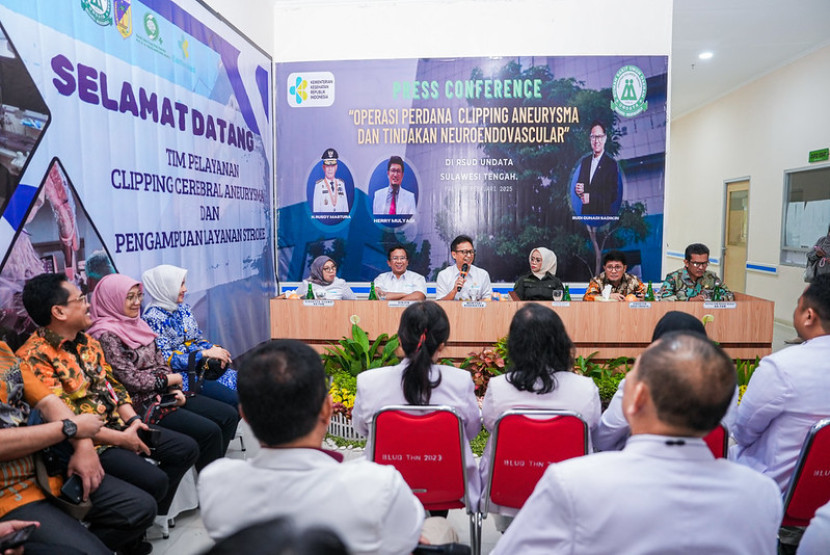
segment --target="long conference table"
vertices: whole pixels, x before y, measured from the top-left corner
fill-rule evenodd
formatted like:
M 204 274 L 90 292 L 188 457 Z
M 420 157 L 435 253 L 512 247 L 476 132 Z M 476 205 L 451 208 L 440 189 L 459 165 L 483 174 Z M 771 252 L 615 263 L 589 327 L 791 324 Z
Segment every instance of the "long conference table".
M 621 356 L 635 357 L 649 345 L 654 326 L 667 311 L 680 310 L 701 319 L 710 314 L 713 320 L 705 325 L 708 336 L 719 343 L 732 358 L 751 359 L 771 353 L 773 336 L 774 302 L 736 292 L 734 302 L 581 302 L 537 302 L 553 308 L 562 319 L 578 355 L 587 356 L 597 350 L 596 359 L 609 359 Z M 372 340 L 382 333 L 396 334 L 405 303 L 390 301 L 312 301 L 273 298 L 270 305 L 271 338 L 297 338 L 323 353 L 327 346 L 345 336 L 351 336 L 351 316 L 357 315 L 360 325 Z M 513 314 L 526 303 L 505 301 L 470 303 L 456 301 L 440 301 L 441 305 L 447 313 L 451 324 L 450 336 L 444 356 L 461 359 L 507 335 Z

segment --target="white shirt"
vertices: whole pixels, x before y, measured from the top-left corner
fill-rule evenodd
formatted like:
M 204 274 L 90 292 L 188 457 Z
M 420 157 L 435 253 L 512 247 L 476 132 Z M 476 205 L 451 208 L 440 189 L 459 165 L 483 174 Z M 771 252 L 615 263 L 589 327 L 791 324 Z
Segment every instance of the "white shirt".
M 597 428 L 592 434 L 593 444 L 596 449 L 604 451 L 622 450 L 630 433 L 630 427 L 623 414 L 622 405 L 623 392 L 625 381 L 623 377 L 616 392 L 602 416 Z M 721 421 L 731 434 L 737 415 L 737 407 L 739 390 L 737 386 L 726 414 Z
M 702 439 L 682 438 L 684 445 L 667 445 L 668 436 L 638 435 L 630 438 L 623 452 L 598 453 L 550 465 L 530 498 L 496 546 L 493 555 L 581 553 L 602 554 L 691 554 L 704 553 L 760 555 L 777 553 L 777 534 L 782 514 L 781 498 L 775 483 L 757 473 L 723 459 L 716 460 Z
M 211 538 L 215 540 L 223 539 L 248 526 L 283 516 L 291 517 L 300 527 L 325 526 L 334 530 L 347 545 L 351 553 L 370 554 L 397 554 L 411 552 L 418 543 L 425 511 L 399 473 L 391 466 L 378 465 L 361 459 L 340 463 L 323 451 L 303 448 L 283 449 L 262 448 L 257 455 L 247 461 L 222 458 L 209 465 L 200 473 L 198 486 L 202 520 Z
M 589 429 L 589 452 L 591 452 L 590 434 L 599 423 L 601 406 L 598 389 L 591 378 L 578 375 L 572 372 L 555 372 L 556 388 L 552 391 L 541 395 L 533 392 L 521 391 L 507 381 L 507 375 L 496 376 L 489 380 L 482 407 L 482 414 L 485 428 L 492 432 L 499 417 L 507 410 L 522 408 L 569 410 L 579 413 L 586 422 Z M 482 478 L 482 487 L 486 486 L 489 476 L 489 461 L 492 448 L 492 436 L 488 440 L 480 465 L 480 471 Z M 513 517 L 518 510 L 491 504 L 489 511 Z
M 487 271 L 473 265 L 470 265 L 464 286 L 460 292 L 456 292 L 453 300 L 471 300 L 476 301 L 491 297 L 492 291 L 490 277 Z M 460 274 L 458 267 L 454 264 L 439 272 L 436 283 L 436 298 L 440 299 L 456 288 L 455 283 Z
M 830 335 L 825 335 L 785 349 L 763 358 L 753 375 L 739 405 L 733 435 L 738 444 L 734 449 L 735 460 L 777 480 L 782 493 L 787 489 L 804 440 L 811 426 L 821 419 L 830 417 Z
M 456 409 L 461 417 L 466 439 L 466 452 L 465 456 L 468 493 L 473 507 L 477 507 L 481 491 L 481 485 L 477 466 L 468 442 L 477 436 L 481 428 L 480 412 L 472 380 L 468 372 L 454 367 L 433 364 L 430 371 L 430 381 L 436 381 L 440 373 L 441 383 L 431 391 L 430 405 L 448 405 Z M 368 370 L 357 375 L 357 390 L 352 413 L 352 425 L 357 432 L 369 438 L 365 451 L 369 458 L 372 452 L 371 424 L 375 413 L 386 405 L 409 405 L 404 396 L 402 385 L 402 373 L 408 362 L 405 358 L 399 365 Z
M 413 193 L 400 186 L 396 201 L 396 215 L 410 215 L 416 213 L 416 206 L 415 197 Z M 373 200 L 373 213 L 377 215 L 385 215 L 389 213 L 392 195 L 392 189 L 390 185 L 375 192 Z
M 396 277 L 392 271 L 386 272 L 378 275 L 374 281 L 376 286 L 386 292 L 410 294 L 414 292 L 418 291 L 426 295 L 426 282 L 424 277 L 417 273 L 407 270 L 402 274 L 400 278 Z
M 797 555 L 827 555 L 830 551 L 830 502 L 818 509 L 802 537 L 798 547 Z
M 356 296 L 346 282 L 341 278 L 335 278 L 331 284 L 326 286 L 311 283 L 313 292 L 316 299 L 320 299 L 337 300 L 341 299 L 346 300 L 355 300 Z M 305 298 L 308 290 L 309 281 L 304 280 L 296 291 L 300 298 Z
M 313 212 L 338 213 L 349 212 L 349 206 L 344 183 L 341 179 L 325 180 L 327 179 L 320 179 L 314 185 L 313 208 Z M 332 203 L 332 196 L 334 196 L 334 203 Z M 334 190 L 334 195 L 331 194 Z

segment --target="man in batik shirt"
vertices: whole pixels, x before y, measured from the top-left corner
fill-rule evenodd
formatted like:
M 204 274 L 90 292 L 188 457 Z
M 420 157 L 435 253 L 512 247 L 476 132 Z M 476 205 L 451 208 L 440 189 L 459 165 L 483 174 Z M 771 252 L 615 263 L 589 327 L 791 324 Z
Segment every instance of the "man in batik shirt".
M 666 301 L 697 301 L 712 300 L 715 288 L 721 288 L 721 300 L 730 301 L 734 299 L 734 295 L 715 273 L 706 270 L 709 264 L 709 250 L 707 246 L 699 243 L 688 245 L 685 251 L 684 267 L 667 275 L 660 291 L 660 299 Z
M 623 301 L 627 295 L 632 294 L 642 301 L 645 295 L 645 287 L 641 280 L 636 276 L 626 273 L 627 268 L 625 256 L 622 252 L 614 250 L 604 255 L 603 260 L 604 271 L 591 280 L 583 297 L 583 301 L 593 301 L 598 297 L 602 297 L 602 292 L 606 285 L 611 285 L 611 292 L 608 299 L 618 301 Z

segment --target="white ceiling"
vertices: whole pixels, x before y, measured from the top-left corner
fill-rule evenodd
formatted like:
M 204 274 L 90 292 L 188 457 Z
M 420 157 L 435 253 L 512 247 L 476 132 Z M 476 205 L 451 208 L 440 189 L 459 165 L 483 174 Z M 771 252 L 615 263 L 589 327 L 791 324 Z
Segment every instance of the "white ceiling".
M 676 119 L 745 85 L 766 74 L 830 43 L 830 0 L 674 0 L 671 70 L 671 101 L 672 119 Z M 698 53 L 708 49 L 715 54 L 710 60 L 698 60 Z

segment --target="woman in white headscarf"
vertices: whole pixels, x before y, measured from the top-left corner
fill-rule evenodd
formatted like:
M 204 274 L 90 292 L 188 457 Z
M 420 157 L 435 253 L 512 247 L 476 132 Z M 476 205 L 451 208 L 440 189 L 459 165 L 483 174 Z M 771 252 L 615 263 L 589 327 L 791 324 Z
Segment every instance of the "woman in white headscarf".
M 183 374 L 183 390 L 187 391 L 189 387 L 187 376 L 190 353 L 195 352 L 197 369 L 208 359 L 215 359 L 226 371 L 216 380 L 203 380 L 201 394 L 237 407 L 238 401 L 236 390 L 237 372 L 230 368 L 231 356 L 227 350 L 204 339 L 189 305 L 184 302 L 184 296 L 187 290 L 185 283 L 187 270 L 171 265 L 160 265 L 144 272 L 142 280 L 147 303 L 142 317 L 157 335 L 156 342 L 165 359 L 173 370 Z
M 529 257 L 530 272 L 519 277 L 510 296 L 515 300 L 553 300 L 553 290 L 564 290 L 561 280 L 555 276 L 557 265 L 557 258 L 554 252 L 544 247 L 537 247 L 532 250 Z

